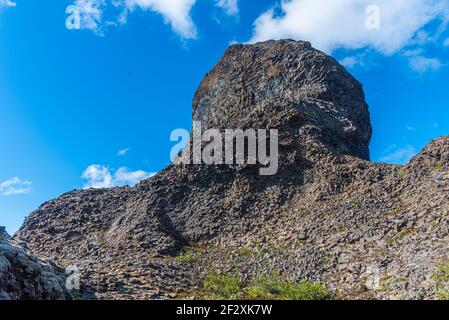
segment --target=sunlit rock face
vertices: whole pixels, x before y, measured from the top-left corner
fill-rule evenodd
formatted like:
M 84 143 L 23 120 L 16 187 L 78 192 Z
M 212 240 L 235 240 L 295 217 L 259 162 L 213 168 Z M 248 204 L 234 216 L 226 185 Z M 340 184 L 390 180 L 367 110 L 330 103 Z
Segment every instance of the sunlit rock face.
M 235 45 L 229 48 L 219 62 L 204 79 L 196 93 L 193 104 L 193 118 L 197 121 L 202 121 L 205 128 L 278 128 L 282 131 L 301 131 L 302 135 L 313 134 L 330 147 L 341 153 L 355 156 L 365 159 L 369 159 L 369 144 L 371 137 L 370 117 L 362 88 L 359 82 L 346 71 L 335 59 L 311 47 L 309 42 L 284 40 L 264 42 L 252 45 Z
M 332 58 L 312 48 L 309 43 L 285 40 L 230 47 L 219 62 L 204 78 L 193 99 L 193 120 L 202 122 L 203 129 L 277 129 L 279 133 L 279 171 L 271 176 L 261 176 L 256 165 L 171 165 L 155 176 L 133 187 L 72 191 L 44 204 L 28 216 L 14 239 L 25 243 L 30 251 L 39 258 L 52 258 L 63 268 L 74 264 L 80 269 L 81 284 L 96 297 L 102 299 L 162 299 L 204 297 L 203 279 L 211 274 L 232 274 L 248 284 L 256 277 L 277 272 L 285 279 L 298 281 L 309 280 L 321 283 L 340 298 L 415 299 L 431 299 L 437 297 L 444 284 L 435 282 L 434 272 L 449 259 L 449 179 L 449 136 L 436 139 L 406 166 L 370 162 L 368 146 L 371 136 L 370 118 L 361 85 Z M 181 260 L 182 252 L 192 250 L 193 254 Z M 1 268 L 10 268 L 4 262 Z

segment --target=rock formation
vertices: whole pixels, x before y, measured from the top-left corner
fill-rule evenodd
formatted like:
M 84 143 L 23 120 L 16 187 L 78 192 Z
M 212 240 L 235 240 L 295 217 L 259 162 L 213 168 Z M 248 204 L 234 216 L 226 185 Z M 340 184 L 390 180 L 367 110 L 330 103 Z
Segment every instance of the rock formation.
M 65 287 L 64 273 L 59 268 L 54 265 L 40 261 L 26 253 L 26 251 L 12 242 L 10 237 L 5 231 L 4 227 L 0 227 L 0 300 L 23 299 L 71 299 L 72 297 Z
M 83 286 L 98 298 L 141 299 L 186 297 L 200 295 L 203 278 L 212 273 L 234 274 L 245 280 L 257 275 L 279 272 L 282 277 L 299 281 L 307 279 L 324 284 L 341 298 L 418 299 L 434 299 L 438 289 L 433 277 L 437 264 L 449 260 L 449 206 L 447 200 L 449 192 L 449 137 L 434 140 L 405 167 L 370 162 L 368 148 L 371 136 L 370 117 L 361 85 L 334 59 L 312 48 L 309 43 L 285 40 L 230 47 L 219 62 L 202 82 L 193 100 L 193 119 L 201 121 L 204 128 L 270 128 L 279 130 L 279 172 L 272 176 L 260 176 L 256 165 L 171 165 L 157 175 L 135 186 L 110 189 L 73 191 L 43 205 L 29 216 L 14 238 L 25 243 L 32 253 L 41 258 L 53 258 L 60 266 L 77 265 L 81 270 Z M 176 257 L 185 250 L 195 250 L 195 260 L 185 264 Z

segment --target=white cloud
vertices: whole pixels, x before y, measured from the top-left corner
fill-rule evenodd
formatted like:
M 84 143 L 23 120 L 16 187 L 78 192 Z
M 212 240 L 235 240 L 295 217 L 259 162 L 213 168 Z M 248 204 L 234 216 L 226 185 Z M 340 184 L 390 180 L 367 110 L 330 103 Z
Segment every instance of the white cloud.
M 166 23 L 170 24 L 173 30 L 183 38 L 188 39 L 196 38 L 197 31 L 190 15 L 191 10 L 196 2 L 196 0 L 125 0 L 125 7 L 132 12 L 137 7 L 138 7 L 144 10 L 150 10 L 158 13 L 162 15 Z
M 415 127 L 407 125 L 406 128 L 409 132 L 410 131 L 415 132 L 417 129 Z
M 364 57 L 360 55 L 358 56 L 350 56 L 346 57 L 338 62 L 347 68 L 353 68 L 357 66 L 364 66 L 365 64 L 363 58 Z
M 16 3 L 10 0 L 0 0 L 0 8 L 5 7 L 15 7 L 16 5 Z
M 82 178 L 88 180 L 84 187 L 85 189 L 92 188 L 109 188 L 114 187 L 113 178 L 108 168 L 104 166 L 96 165 L 91 165 L 82 173 Z
M 122 167 L 115 172 L 114 176 L 114 180 L 116 185 L 130 185 L 132 186 L 136 184 L 141 181 L 151 177 L 156 173 L 149 173 L 142 170 L 133 171 L 129 171 L 126 167 Z
M 79 9 L 79 24 L 78 29 L 89 29 L 94 31 L 99 34 L 102 34 L 101 27 L 102 20 L 103 16 L 103 7 L 105 4 L 105 0 L 75 0 L 74 5 Z
M 388 148 L 388 154 L 380 158 L 380 161 L 383 162 L 395 164 L 404 164 L 406 163 L 413 157 L 418 153 L 416 149 L 413 146 L 409 145 L 402 148 L 397 149 L 393 150 L 390 150 L 393 148 Z
M 424 52 L 424 50 L 420 48 L 416 49 L 405 50 L 402 54 L 406 57 L 415 57 L 423 54 Z
M 443 44 L 445 47 L 449 47 L 449 38 L 445 39 L 445 40 Z
M 191 11 L 197 0 L 75 0 L 74 5 L 78 7 L 80 12 L 80 20 L 81 24 L 80 29 L 90 29 L 102 35 L 101 29 L 105 26 L 112 26 L 126 23 L 128 14 L 138 9 L 151 11 L 160 14 L 166 23 L 170 25 L 173 30 L 181 37 L 187 39 L 191 39 L 196 38 L 197 32 L 194 24 L 190 15 Z M 105 11 L 112 8 L 120 12 L 116 18 L 105 17 Z
M 439 59 L 435 58 L 429 58 L 422 56 L 416 56 L 418 57 L 414 57 L 409 60 L 409 64 L 412 70 L 419 73 L 423 73 L 431 71 L 438 71 L 443 65 L 441 61 Z
M 255 21 L 254 26 L 253 36 L 250 42 L 256 42 L 271 39 L 293 38 L 294 39 L 311 41 L 313 46 L 329 53 L 338 48 L 356 49 L 371 48 L 385 54 L 393 54 L 409 44 L 415 39 L 425 42 L 426 36 L 422 33 L 416 38 L 417 34 L 430 22 L 440 18 L 449 19 L 449 2 L 445 0 L 351 0 L 282 0 L 279 8 L 273 8 L 264 13 Z M 379 28 L 367 28 L 367 18 L 376 18 L 374 10 L 367 13 L 367 8 L 374 4 L 379 8 Z M 376 26 L 375 22 L 372 26 Z
M 216 0 L 216 5 L 221 8 L 229 15 L 238 15 L 239 13 L 238 0 Z
M 440 60 L 436 58 L 429 58 L 424 56 L 425 50 L 420 48 L 416 49 L 406 50 L 401 54 L 408 58 L 409 65 L 412 70 L 418 73 L 423 73 L 431 71 L 437 71 L 444 66 Z
M 129 169 L 122 167 L 113 173 L 106 166 L 96 165 L 91 165 L 83 172 L 82 177 L 84 179 L 88 182 L 84 185 L 83 189 L 98 188 L 109 188 L 126 185 L 133 186 L 141 181 L 151 177 L 155 173 L 149 173 L 142 170 L 134 171 L 129 171 Z
M 27 194 L 31 192 L 31 188 L 32 182 L 27 180 L 23 180 L 17 177 L 14 177 L 0 184 L 0 195 L 6 196 L 20 194 Z
M 117 156 L 125 156 L 130 150 L 130 148 L 123 148 L 125 149 L 121 149 L 117 152 Z
M 433 41 L 433 38 L 427 31 L 423 30 L 419 30 L 415 35 L 414 40 L 413 38 L 413 43 L 419 45 L 424 45 L 429 42 Z

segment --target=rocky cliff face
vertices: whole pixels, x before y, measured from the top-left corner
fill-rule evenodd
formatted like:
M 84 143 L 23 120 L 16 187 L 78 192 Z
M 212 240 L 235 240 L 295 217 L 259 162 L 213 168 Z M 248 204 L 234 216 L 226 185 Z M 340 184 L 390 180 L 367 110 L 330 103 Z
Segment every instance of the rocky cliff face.
M 202 82 L 194 98 L 193 105 L 193 120 L 202 121 L 204 128 L 277 128 L 284 136 L 290 133 L 290 140 L 296 140 L 306 136 L 317 139 L 328 149 L 338 153 L 356 156 L 365 159 L 369 158 L 368 148 L 371 137 L 370 117 L 361 85 L 340 65 L 331 57 L 311 47 L 310 43 L 290 41 L 270 41 L 249 46 L 237 45 L 230 47 L 219 62 Z M 293 141 L 287 140 L 284 145 L 293 147 Z M 300 150 L 308 149 L 306 142 Z
M 72 299 L 71 294 L 66 290 L 64 273 L 57 267 L 49 263 L 45 263 L 26 253 L 24 249 L 14 243 L 4 229 L 4 227 L 0 227 L 0 300 L 23 299 Z
M 219 63 L 203 80 L 193 100 L 193 119 L 202 121 L 203 128 L 273 128 L 279 131 L 279 172 L 272 176 L 260 176 L 256 165 L 171 165 L 157 175 L 132 188 L 73 191 L 43 205 L 29 216 L 15 238 L 26 243 L 30 250 L 40 258 L 53 257 L 60 266 L 76 265 L 81 269 L 83 285 L 99 298 L 174 298 L 200 294 L 203 279 L 209 274 L 224 273 L 239 276 L 243 281 L 275 271 L 285 278 L 300 281 L 306 279 L 322 283 L 342 298 L 431 299 L 441 288 L 433 276 L 438 265 L 449 260 L 449 209 L 447 199 L 449 188 L 449 137 L 435 140 L 405 167 L 369 162 L 370 120 L 361 85 L 332 58 L 312 48 L 309 43 L 290 41 L 270 41 L 253 45 L 236 45 L 228 49 Z M 194 250 L 194 259 L 179 259 L 180 252 Z

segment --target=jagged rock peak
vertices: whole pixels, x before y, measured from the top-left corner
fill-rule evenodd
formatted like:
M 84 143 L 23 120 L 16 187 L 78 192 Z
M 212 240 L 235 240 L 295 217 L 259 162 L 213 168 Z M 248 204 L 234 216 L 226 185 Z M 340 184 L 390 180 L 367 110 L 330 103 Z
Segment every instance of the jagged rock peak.
M 193 103 L 193 120 L 202 121 L 204 128 L 256 128 L 275 127 L 281 130 L 295 130 L 307 128 L 302 134 L 318 133 L 320 142 L 341 153 L 355 156 L 365 159 L 369 159 L 369 144 L 372 132 L 368 108 L 361 84 L 352 76 L 334 59 L 326 54 L 315 49 L 307 42 L 288 40 L 260 42 L 252 45 L 233 45 L 224 54 L 220 61 L 204 79 L 196 93 Z

